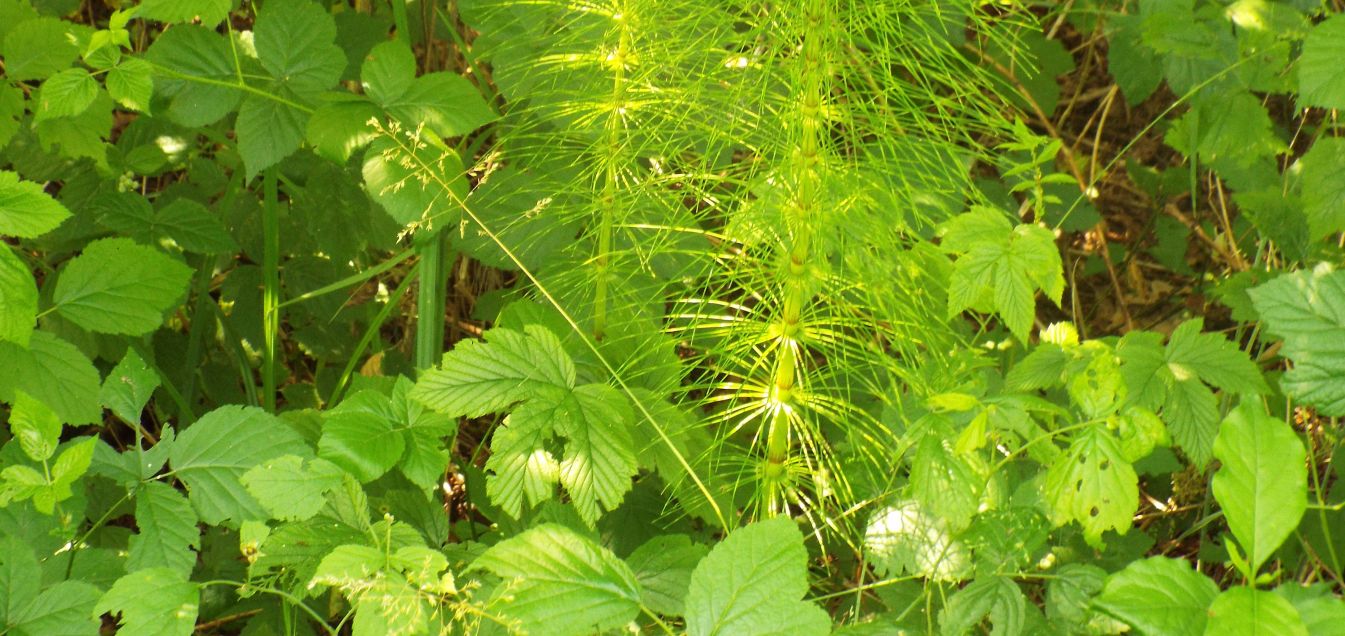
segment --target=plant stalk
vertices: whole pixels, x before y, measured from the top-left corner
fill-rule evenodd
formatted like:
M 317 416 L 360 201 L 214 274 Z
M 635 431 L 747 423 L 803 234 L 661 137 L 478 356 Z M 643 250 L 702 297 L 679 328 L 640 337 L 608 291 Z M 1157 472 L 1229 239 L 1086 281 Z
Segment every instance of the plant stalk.
M 268 412 L 275 413 L 277 402 L 277 359 L 276 354 L 280 324 L 279 292 L 279 252 L 280 248 L 279 209 L 276 168 L 266 169 L 263 179 L 263 294 L 264 340 L 262 368 L 263 392 L 262 398 L 263 406 Z

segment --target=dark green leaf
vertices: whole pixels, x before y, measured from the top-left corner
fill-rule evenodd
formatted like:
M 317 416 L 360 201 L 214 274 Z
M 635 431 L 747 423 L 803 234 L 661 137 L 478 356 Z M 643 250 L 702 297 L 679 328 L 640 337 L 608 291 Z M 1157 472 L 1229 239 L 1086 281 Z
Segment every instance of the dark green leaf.
M 185 293 L 192 272 L 189 268 L 155 249 L 138 245 L 128 239 L 114 238 L 92 242 L 63 271 L 57 282 L 53 300 L 55 307 L 66 319 L 94 332 L 139 335 L 155 330 L 162 322 L 164 312 L 178 303 Z

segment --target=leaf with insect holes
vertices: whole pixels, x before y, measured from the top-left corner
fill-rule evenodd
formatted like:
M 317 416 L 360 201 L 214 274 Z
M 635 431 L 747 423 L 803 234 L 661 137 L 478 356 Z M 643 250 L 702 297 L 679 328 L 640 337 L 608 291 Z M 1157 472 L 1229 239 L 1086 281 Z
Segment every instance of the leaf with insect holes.
M 1044 494 L 1051 507 L 1051 518 L 1057 526 L 1077 520 L 1083 527 L 1085 539 L 1092 545 L 1100 547 L 1103 531 L 1113 530 L 1123 534 L 1131 528 L 1133 515 L 1138 506 L 1138 478 L 1132 466 L 1125 458 L 1118 442 L 1103 425 L 1095 424 L 1077 434 L 1063 458 L 1048 469 L 1043 484 Z

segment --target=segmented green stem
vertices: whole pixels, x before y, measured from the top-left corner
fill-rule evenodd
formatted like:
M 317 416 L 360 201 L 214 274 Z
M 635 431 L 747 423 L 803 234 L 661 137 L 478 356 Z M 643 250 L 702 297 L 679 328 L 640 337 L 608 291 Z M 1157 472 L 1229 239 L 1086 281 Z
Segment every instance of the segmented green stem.
M 629 19 L 624 6 L 619 6 L 612 16 L 619 32 L 617 45 L 606 60 L 612 69 L 612 95 L 606 123 L 604 179 L 599 201 L 599 215 L 598 243 L 594 259 L 595 273 L 595 292 L 593 324 L 593 337 L 600 342 L 606 334 L 610 275 L 610 265 L 615 218 L 619 211 L 617 197 L 620 185 L 620 160 L 627 88 L 625 69 L 631 45 L 628 23 Z
M 820 0 L 811 0 L 804 11 L 798 55 L 800 70 L 796 98 L 799 102 L 792 161 L 791 192 L 784 215 L 788 229 L 787 257 L 782 260 L 779 274 L 782 303 L 778 316 L 771 391 L 771 413 L 767 437 L 765 474 L 772 513 L 779 510 L 779 490 L 784 481 L 785 465 L 791 455 L 790 430 L 792 422 L 801 418 L 799 369 L 806 356 L 806 345 L 801 323 L 804 310 L 812 301 L 813 293 L 809 284 L 812 236 L 820 188 L 822 109 L 826 94 L 826 54 L 825 9 Z

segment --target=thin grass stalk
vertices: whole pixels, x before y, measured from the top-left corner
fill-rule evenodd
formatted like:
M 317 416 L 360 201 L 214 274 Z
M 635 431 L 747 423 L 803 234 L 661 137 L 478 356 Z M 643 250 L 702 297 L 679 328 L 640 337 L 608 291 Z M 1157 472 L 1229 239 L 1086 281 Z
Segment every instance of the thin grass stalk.
M 274 167 L 266 170 L 263 179 L 263 287 L 264 343 L 262 355 L 263 407 L 269 412 L 276 412 L 277 388 L 277 346 L 281 319 L 279 304 L 280 291 L 279 272 L 279 257 L 280 243 L 278 191 L 276 171 Z

